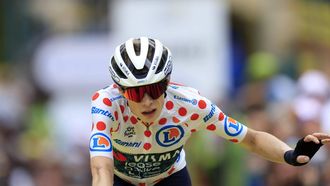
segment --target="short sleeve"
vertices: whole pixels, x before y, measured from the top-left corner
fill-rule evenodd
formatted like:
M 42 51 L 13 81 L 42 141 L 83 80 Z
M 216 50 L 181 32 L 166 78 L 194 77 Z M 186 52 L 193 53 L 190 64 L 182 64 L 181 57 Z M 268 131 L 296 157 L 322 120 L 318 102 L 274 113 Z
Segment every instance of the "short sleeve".
M 92 129 L 90 137 L 90 144 L 89 148 L 91 157 L 98 156 L 103 156 L 113 158 L 113 151 L 111 139 L 111 131 L 115 127 L 117 122 L 115 117 L 113 113 L 114 113 L 114 106 L 110 100 L 108 94 L 103 90 L 97 92 L 93 95 L 91 105 L 92 125 Z
M 217 135 L 226 139 L 233 142 L 237 143 L 241 142 L 244 138 L 247 132 L 247 127 L 241 123 L 232 118 L 228 116 L 219 109 L 217 105 L 213 104 L 212 102 L 207 99 L 202 97 L 200 101 L 199 100 L 199 105 L 198 109 L 202 116 L 201 121 L 200 128 L 213 132 Z

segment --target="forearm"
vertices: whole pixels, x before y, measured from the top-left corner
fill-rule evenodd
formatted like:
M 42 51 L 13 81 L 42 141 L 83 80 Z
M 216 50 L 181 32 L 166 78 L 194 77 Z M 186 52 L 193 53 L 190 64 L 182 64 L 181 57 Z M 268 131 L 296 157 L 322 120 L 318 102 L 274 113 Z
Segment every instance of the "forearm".
M 113 174 L 110 170 L 100 168 L 102 169 L 96 169 L 92 171 L 92 186 L 112 186 L 113 184 Z
M 251 129 L 249 129 L 248 136 L 246 136 L 242 143 L 242 145 L 251 151 L 269 160 L 274 162 L 283 163 L 285 162 L 284 157 L 284 153 L 289 150 L 291 150 L 291 148 L 286 144 L 274 136 L 268 133 L 259 131 L 255 131 Z
M 113 179 L 114 175 L 113 170 L 113 160 L 103 157 L 95 157 L 91 159 L 91 163 L 92 181 L 92 186 L 112 186 L 113 184 Z

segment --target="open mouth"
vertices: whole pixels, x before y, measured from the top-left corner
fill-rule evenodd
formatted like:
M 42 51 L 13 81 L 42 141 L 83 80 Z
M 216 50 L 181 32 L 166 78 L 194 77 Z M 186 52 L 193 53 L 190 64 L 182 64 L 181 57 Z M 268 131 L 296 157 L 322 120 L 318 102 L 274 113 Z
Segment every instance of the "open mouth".
M 152 109 L 154 110 L 142 112 L 143 115 L 150 115 L 154 113 L 155 111 L 156 113 L 156 109 Z

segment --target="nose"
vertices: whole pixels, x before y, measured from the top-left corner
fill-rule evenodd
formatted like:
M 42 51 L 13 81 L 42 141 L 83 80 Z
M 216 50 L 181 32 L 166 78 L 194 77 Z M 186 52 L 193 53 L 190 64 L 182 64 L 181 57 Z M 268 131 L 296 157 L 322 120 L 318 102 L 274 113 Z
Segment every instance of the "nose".
M 154 100 L 147 94 L 144 94 L 143 99 L 142 97 L 141 103 L 145 106 L 151 106 Z

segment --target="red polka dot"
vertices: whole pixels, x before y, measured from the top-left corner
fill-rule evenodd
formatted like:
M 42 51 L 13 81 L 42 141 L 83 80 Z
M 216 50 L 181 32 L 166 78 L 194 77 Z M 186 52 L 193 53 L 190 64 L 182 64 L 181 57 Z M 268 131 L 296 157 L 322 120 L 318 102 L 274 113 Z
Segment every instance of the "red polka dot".
M 118 119 L 118 112 L 116 111 L 114 112 L 115 118 L 117 121 Z
M 177 117 L 173 117 L 172 119 L 174 123 L 179 123 L 180 121 Z
M 173 173 L 175 169 L 173 166 L 170 170 L 169 172 L 168 170 L 168 173 L 169 175 Z
M 151 131 L 150 130 L 146 130 L 144 133 L 144 134 L 146 137 L 150 137 L 151 135 Z
M 181 116 L 185 116 L 187 113 L 187 112 L 186 108 L 182 107 L 178 110 L 179 115 Z
M 149 143 L 145 143 L 143 147 L 144 147 L 145 150 L 149 150 L 151 148 L 151 144 Z
M 132 124 L 136 124 L 138 121 L 133 115 L 132 117 L 131 115 L 130 120 Z
M 93 102 L 95 100 L 99 97 L 100 94 L 98 93 L 99 92 L 95 93 L 92 97 Z
M 120 109 L 122 113 L 124 113 L 125 107 L 122 105 L 120 105 Z
M 168 101 L 166 104 L 166 108 L 169 110 L 173 109 L 174 105 L 175 104 L 171 101 Z
M 199 108 L 201 109 L 205 109 L 206 107 L 206 102 L 204 100 L 200 100 L 198 103 Z
M 193 114 L 192 114 L 190 118 L 192 120 L 197 120 L 199 118 L 199 114 L 195 114 L 197 113 Z
M 118 152 L 119 153 L 113 153 L 114 158 L 119 161 L 123 162 L 127 161 L 127 158 L 122 154 Z
M 161 118 L 159 121 L 160 126 L 161 125 L 164 125 L 167 121 L 167 119 L 165 118 Z
M 219 121 L 222 121 L 224 118 L 225 117 L 223 112 L 220 112 L 219 117 L 218 116 Z
M 125 123 L 126 121 L 127 123 L 127 121 L 129 118 L 129 116 L 124 116 L 123 118 Z
M 196 129 L 192 129 L 191 132 L 193 133 L 197 131 Z
M 118 88 L 118 85 L 117 84 L 113 84 L 113 88 Z
M 104 122 L 101 121 L 96 124 L 96 128 L 100 131 L 102 131 L 106 129 L 106 126 Z
M 211 131 L 212 131 L 216 130 L 216 126 L 213 124 L 211 124 L 207 126 L 207 129 Z
M 112 102 L 109 100 L 111 99 L 105 98 L 104 97 L 103 102 L 104 104 L 108 106 L 112 106 Z
M 231 142 L 237 143 L 238 141 L 238 139 L 230 139 Z

